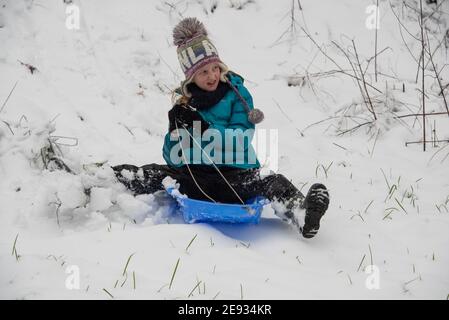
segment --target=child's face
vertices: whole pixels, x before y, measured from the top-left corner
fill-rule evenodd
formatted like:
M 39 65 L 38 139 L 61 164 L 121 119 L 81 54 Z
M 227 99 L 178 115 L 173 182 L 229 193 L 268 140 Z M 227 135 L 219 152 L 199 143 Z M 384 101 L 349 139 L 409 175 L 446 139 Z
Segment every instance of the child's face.
M 213 62 L 215 63 L 210 63 L 204 66 L 197 71 L 194 76 L 193 81 L 198 87 L 206 91 L 215 91 L 219 83 L 221 71 L 218 62 Z

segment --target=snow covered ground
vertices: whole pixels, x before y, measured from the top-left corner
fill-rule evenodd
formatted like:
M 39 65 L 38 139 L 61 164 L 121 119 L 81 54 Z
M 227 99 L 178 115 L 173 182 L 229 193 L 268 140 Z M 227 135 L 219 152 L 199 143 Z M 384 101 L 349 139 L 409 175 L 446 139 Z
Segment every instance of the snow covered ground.
M 420 35 L 416 9 L 420 1 L 379 1 L 380 21 L 378 36 L 377 83 L 374 76 L 374 56 L 375 32 L 370 26 L 370 8 L 376 1 L 289 0 L 163 1 L 74 0 L 71 7 L 62 0 L 0 0 L 0 199 L 0 299 L 319 299 L 447 299 L 449 292 L 449 143 L 428 144 L 424 153 L 421 144 L 404 144 L 422 139 L 422 119 L 393 117 L 420 112 L 421 74 L 416 82 L 421 43 L 411 37 Z M 94 163 L 131 164 L 163 163 L 161 149 L 167 126 L 167 111 L 171 108 L 170 93 L 182 79 L 170 32 L 181 17 L 195 16 L 204 22 L 222 59 L 231 69 L 244 76 L 256 106 L 264 111 L 266 118 L 259 128 L 278 129 L 279 145 L 278 170 L 305 191 L 311 183 L 321 181 L 329 187 L 332 200 L 317 237 L 307 241 L 275 216 L 270 206 L 265 208 L 260 225 L 185 224 L 173 208 L 173 200 L 161 194 L 134 197 L 115 181 L 108 166 L 97 167 Z M 449 32 L 448 1 L 438 1 L 438 5 L 423 3 L 431 47 L 438 70 L 448 63 Z M 368 88 L 378 119 L 375 123 L 344 134 L 338 134 L 374 118 L 365 105 L 344 51 L 355 61 L 353 39 L 368 83 L 378 89 Z M 445 112 L 444 101 L 429 62 L 425 80 L 426 112 Z M 434 128 L 439 140 L 449 139 L 449 118 L 443 115 L 427 117 L 427 140 Z M 55 169 L 55 162 L 46 163 L 53 154 L 64 161 L 73 173 Z M 449 80 L 449 72 L 447 67 L 440 74 L 444 86 Z M 79 8 L 79 29 L 70 29 L 75 18 Z M 401 29 L 394 12 L 411 34 Z M 2 105 L 17 82 L 6 104 Z

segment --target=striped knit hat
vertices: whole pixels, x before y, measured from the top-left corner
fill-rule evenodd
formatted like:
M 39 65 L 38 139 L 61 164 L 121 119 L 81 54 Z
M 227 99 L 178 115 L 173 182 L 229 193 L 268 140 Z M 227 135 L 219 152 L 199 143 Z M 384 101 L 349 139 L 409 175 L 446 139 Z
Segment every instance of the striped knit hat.
M 202 23 L 195 18 L 185 18 L 173 29 L 173 43 L 178 47 L 177 50 L 178 59 L 186 78 L 183 84 L 183 89 L 187 84 L 191 82 L 196 72 L 202 67 L 213 62 L 218 62 L 221 69 L 221 80 L 225 82 L 224 75 L 228 70 L 227 66 L 219 58 L 217 50 L 207 36 L 207 31 Z

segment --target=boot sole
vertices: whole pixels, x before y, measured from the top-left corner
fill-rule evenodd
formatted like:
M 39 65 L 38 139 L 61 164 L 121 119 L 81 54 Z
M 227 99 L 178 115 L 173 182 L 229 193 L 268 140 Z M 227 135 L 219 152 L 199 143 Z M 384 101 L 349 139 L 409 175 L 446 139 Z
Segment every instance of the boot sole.
M 306 209 L 306 214 L 305 223 L 301 231 L 302 235 L 306 238 L 313 238 L 317 233 L 319 229 L 320 225 L 320 221 L 323 216 L 328 208 L 329 202 L 329 194 L 325 186 L 321 184 L 315 184 L 311 186 L 305 200 L 304 205 Z

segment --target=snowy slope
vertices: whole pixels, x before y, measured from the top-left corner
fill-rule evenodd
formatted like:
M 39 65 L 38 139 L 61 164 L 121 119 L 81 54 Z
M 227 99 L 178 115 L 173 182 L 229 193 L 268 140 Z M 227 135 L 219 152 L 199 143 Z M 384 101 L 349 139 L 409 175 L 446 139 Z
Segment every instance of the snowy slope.
M 4 101 L 17 81 L 17 85 L 0 114 L 0 293 L 2 299 L 236 299 L 353 299 L 445 299 L 449 293 L 449 149 L 444 142 L 423 152 L 421 145 L 404 145 L 422 138 L 422 121 L 412 118 L 394 119 L 391 110 L 400 115 L 419 112 L 421 82 L 415 83 L 417 65 L 409 51 L 418 59 L 420 44 L 401 30 L 410 48 L 405 47 L 389 2 L 380 1 L 380 27 L 378 35 L 378 55 L 378 82 L 374 80 L 373 60 L 366 71 L 368 81 L 382 92 L 370 91 L 380 118 L 375 125 L 341 135 L 337 134 L 371 118 L 356 83 L 350 76 L 334 72 L 336 64 L 353 74 L 346 58 L 331 42 L 351 51 L 353 38 L 363 67 L 374 54 L 374 31 L 366 27 L 366 8 L 376 1 L 300 1 L 302 12 L 297 2 L 260 0 L 250 1 L 126 1 L 72 1 L 80 9 L 80 30 L 66 28 L 67 6 L 63 1 L 0 0 L 0 104 Z M 312 182 L 322 181 L 331 191 L 331 204 L 316 238 L 307 241 L 266 207 L 259 226 L 187 224 L 173 211 L 171 199 L 160 195 L 133 196 L 115 182 L 107 165 L 99 168 L 91 164 L 108 161 L 108 165 L 163 163 L 161 149 L 167 126 L 167 111 L 171 108 L 170 93 L 182 79 L 170 33 L 181 17 L 195 16 L 204 22 L 221 57 L 229 67 L 243 76 L 256 104 L 267 116 L 260 128 L 279 130 L 279 170 L 305 192 Z M 444 3 L 428 22 L 433 49 L 449 29 L 449 3 Z M 426 111 L 445 112 L 437 83 L 428 75 L 426 79 Z M 413 34 L 419 35 L 415 12 L 400 5 L 400 0 L 390 3 Z M 43 160 L 51 140 L 57 154 L 75 174 L 45 166 Z M 433 116 L 427 122 L 428 138 L 434 125 L 439 139 L 449 139 L 448 116 Z M 448 60 L 446 39 L 433 58 L 441 68 Z M 305 34 L 301 27 L 323 48 L 326 58 Z M 440 76 L 447 85 L 449 74 L 447 67 Z M 33 74 L 20 61 L 38 68 Z M 376 268 L 374 274 L 364 273 L 372 263 Z M 424 4 L 426 12 L 432 12 L 436 6 Z M 291 28 L 292 5 L 296 24 Z M 73 279 L 79 273 L 79 290 Z

